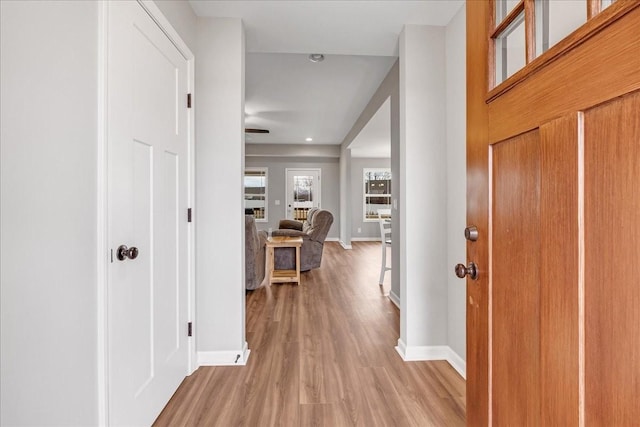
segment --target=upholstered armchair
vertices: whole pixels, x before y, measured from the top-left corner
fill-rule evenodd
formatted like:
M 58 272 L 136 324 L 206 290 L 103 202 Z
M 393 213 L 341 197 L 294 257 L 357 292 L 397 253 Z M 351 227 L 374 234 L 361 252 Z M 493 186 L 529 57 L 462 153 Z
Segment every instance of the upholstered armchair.
M 245 284 L 247 290 L 254 290 L 260 286 L 265 276 L 265 262 L 267 233 L 264 231 L 258 231 L 255 224 L 255 218 L 251 215 L 245 215 L 245 267 L 246 273 Z
M 314 268 L 320 268 L 324 242 L 331 226 L 333 222 L 333 216 L 330 211 L 315 208 L 308 210 L 307 219 L 303 222 L 291 220 L 281 220 L 279 224 L 279 229 L 272 232 L 272 236 L 287 236 L 302 237 L 303 239 L 301 250 L 300 271 L 307 271 Z M 275 251 L 275 263 L 276 269 L 295 269 L 295 249 L 291 248 L 277 248 Z

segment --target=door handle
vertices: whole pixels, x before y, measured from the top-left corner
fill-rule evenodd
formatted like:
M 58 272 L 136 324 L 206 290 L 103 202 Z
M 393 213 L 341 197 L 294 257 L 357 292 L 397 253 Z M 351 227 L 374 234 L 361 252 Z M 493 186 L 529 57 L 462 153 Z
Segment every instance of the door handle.
M 118 260 L 123 261 L 127 258 L 132 260 L 136 259 L 139 253 L 138 249 L 135 247 L 128 248 L 126 245 L 120 245 L 117 250 L 117 251 L 116 255 Z
M 479 274 L 477 266 L 474 262 L 470 262 L 468 267 L 463 264 L 457 264 L 454 270 L 457 277 L 462 278 L 468 277 L 473 280 L 477 280 Z

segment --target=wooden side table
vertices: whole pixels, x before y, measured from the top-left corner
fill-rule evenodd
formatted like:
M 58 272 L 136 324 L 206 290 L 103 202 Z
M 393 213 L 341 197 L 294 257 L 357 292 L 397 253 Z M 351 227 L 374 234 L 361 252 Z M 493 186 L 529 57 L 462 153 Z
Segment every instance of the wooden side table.
M 282 283 L 297 282 L 298 286 L 300 283 L 300 249 L 304 239 L 300 237 L 276 236 L 268 239 L 266 244 L 268 252 L 269 262 L 269 284 L 276 283 Z M 275 270 L 275 248 L 289 248 L 291 247 L 295 248 L 296 256 L 296 270 Z

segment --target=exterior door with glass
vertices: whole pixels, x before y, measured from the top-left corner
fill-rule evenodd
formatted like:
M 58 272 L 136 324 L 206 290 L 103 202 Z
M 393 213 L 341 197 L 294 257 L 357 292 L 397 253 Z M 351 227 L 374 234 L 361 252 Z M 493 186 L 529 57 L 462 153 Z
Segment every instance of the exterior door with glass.
M 539 426 L 635 425 L 640 417 L 639 393 L 640 299 L 638 255 L 640 234 L 637 224 L 640 196 L 637 190 L 640 167 L 640 2 L 592 0 L 580 1 L 467 1 L 467 221 L 478 230 L 467 233 L 467 266 L 457 272 L 467 278 L 467 421 L 469 425 Z M 584 25 L 571 27 L 567 37 L 552 37 L 556 23 L 581 15 Z M 565 8 L 577 8 L 577 13 L 568 13 Z
M 307 214 L 310 208 L 320 208 L 321 180 L 321 169 L 298 169 L 286 168 L 286 218 L 294 220 L 303 221 L 307 218 Z

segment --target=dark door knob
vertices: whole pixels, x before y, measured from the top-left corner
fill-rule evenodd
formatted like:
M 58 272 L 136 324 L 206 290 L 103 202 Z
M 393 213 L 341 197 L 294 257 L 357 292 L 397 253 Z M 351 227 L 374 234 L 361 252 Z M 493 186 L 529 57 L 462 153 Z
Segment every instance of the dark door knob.
M 476 280 L 478 277 L 478 271 L 477 267 L 475 263 L 471 262 L 468 267 L 463 264 L 457 264 L 455 267 L 455 272 L 456 276 L 460 278 L 464 278 L 467 276 L 473 280 Z
M 122 245 L 118 247 L 116 256 L 118 260 L 122 261 L 128 258 L 132 260 L 136 258 L 137 258 L 139 252 L 137 248 L 135 247 L 128 248 L 126 245 Z

